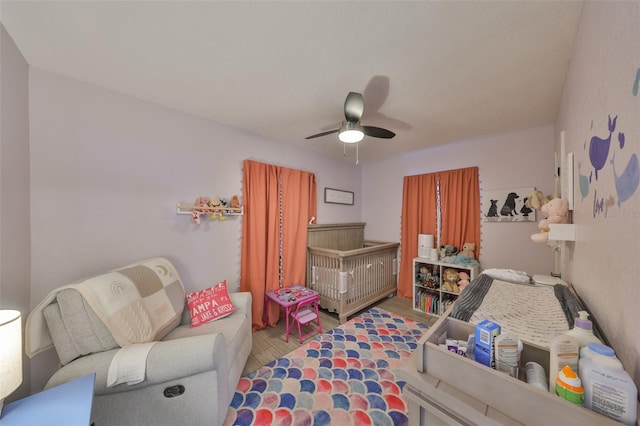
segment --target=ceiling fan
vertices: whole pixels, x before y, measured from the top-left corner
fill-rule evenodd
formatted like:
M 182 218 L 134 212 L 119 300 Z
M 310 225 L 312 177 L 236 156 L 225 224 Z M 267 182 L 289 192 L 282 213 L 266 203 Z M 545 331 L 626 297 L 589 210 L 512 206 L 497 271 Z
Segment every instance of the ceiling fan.
M 359 142 L 366 136 L 389 139 L 395 136 L 394 132 L 378 127 L 362 125 L 360 121 L 364 111 L 364 102 L 362 93 L 350 92 L 345 99 L 344 110 L 345 119 L 340 128 L 322 132 L 317 134 L 306 137 L 305 139 L 312 139 L 330 134 L 337 133 L 340 140 L 345 143 L 355 143 Z

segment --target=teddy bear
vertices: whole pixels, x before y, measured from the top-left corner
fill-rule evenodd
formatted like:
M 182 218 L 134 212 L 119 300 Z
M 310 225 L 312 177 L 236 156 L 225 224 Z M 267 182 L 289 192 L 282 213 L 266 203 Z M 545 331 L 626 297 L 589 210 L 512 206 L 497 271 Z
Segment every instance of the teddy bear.
M 540 191 L 532 191 L 526 198 L 525 206 L 532 209 L 539 210 L 542 206 L 550 201 L 553 197 L 546 196 Z
M 459 277 L 458 273 L 455 269 L 449 268 L 445 268 L 443 272 L 442 278 L 443 282 L 442 286 L 442 290 L 453 293 L 459 293 L 460 291 L 458 284 Z
M 237 195 L 233 195 L 230 200 L 229 205 L 232 209 L 239 209 L 240 207 L 240 203 L 239 199 Z
M 467 285 L 468 285 L 470 281 L 470 277 L 467 272 L 463 271 L 459 271 L 461 272 L 458 272 L 458 277 L 459 279 L 457 284 L 461 293 Z
M 474 243 L 467 242 L 463 244 L 462 250 L 459 254 L 465 254 L 467 255 L 469 259 L 475 259 L 474 253 L 475 251 L 475 247 L 476 247 L 475 243 Z
M 567 200 L 560 198 L 554 198 L 541 207 L 541 212 L 547 217 L 538 223 L 539 232 L 530 236 L 533 242 L 546 243 L 548 239 L 549 227 L 550 224 L 568 223 L 568 213 L 569 209 Z
M 197 197 L 194 203 L 195 208 L 192 211 L 192 221 L 198 225 L 200 224 L 200 216 L 203 212 L 205 210 L 199 209 L 197 208 L 200 207 L 208 207 L 211 200 L 207 197 Z
M 222 220 L 226 220 L 226 218 L 223 214 L 224 210 L 224 206 L 223 201 L 225 200 L 215 197 L 211 198 L 209 204 L 210 210 L 210 218 L 213 220 L 219 219 Z

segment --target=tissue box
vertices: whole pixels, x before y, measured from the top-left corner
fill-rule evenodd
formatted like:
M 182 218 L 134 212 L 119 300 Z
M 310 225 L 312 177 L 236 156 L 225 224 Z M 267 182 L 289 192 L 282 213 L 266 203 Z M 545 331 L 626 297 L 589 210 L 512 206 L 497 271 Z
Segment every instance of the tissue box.
M 475 361 L 492 368 L 495 368 L 495 355 L 494 353 L 495 345 L 494 338 L 500 334 L 501 330 L 500 325 L 488 320 L 484 320 L 477 324 L 475 330 Z

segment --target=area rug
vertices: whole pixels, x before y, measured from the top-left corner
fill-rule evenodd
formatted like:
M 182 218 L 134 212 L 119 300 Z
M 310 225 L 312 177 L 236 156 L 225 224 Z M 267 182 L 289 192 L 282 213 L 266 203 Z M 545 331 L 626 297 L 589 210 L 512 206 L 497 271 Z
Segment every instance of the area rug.
M 399 380 L 396 372 L 417 346 L 417 342 L 427 329 L 425 325 L 375 307 L 342 325 L 319 336 L 285 356 L 276 360 L 241 378 L 235 393 L 224 425 L 272 425 L 285 426 L 362 425 L 391 426 L 408 424 L 407 411 L 407 402 L 402 394 L 404 382 Z

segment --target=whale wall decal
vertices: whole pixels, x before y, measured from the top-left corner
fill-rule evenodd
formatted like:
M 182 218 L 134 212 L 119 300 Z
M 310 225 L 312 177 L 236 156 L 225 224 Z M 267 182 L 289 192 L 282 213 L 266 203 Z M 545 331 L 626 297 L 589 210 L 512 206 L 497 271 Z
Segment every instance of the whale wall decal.
M 629 199 L 637 190 L 640 183 L 640 170 L 637 153 L 633 153 L 622 174 L 618 175 L 615 168 L 615 152 L 614 154 L 611 163 L 613 169 L 615 186 L 618 199 L 617 202 L 618 207 L 620 207 L 621 203 Z
M 595 170 L 595 177 L 598 181 L 598 171 L 602 169 L 606 163 L 609 153 L 611 143 L 612 135 L 615 130 L 617 121 L 617 116 L 612 119 L 610 115 L 608 118 L 608 123 L 609 135 L 605 138 L 601 138 L 597 136 L 592 136 L 589 146 L 589 158 Z
M 581 197 L 581 202 L 589 202 L 592 206 L 594 218 L 600 215 L 607 217 L 618 217 L 640 215 L 640 211 L 636 212 L 622 210 L 623 205 L 639 193 L 640 185 L 640 161 L 638 153 L 640 149 L 640 134 L 635 133 L 630 141 L 622 130 L 625 126 L 636 125 L 636 121 L 628 121 L 617 115 L 608 114 L 607 119 L 608 136 L 599 132 L 592 119 L 590 129 L 591 135 L 586 138 L 583 147 L 584 153 L 588 158 L 591 167 L 584 170 L 584 161 L 578 161 L 577 182 Z M 636 79 L 635 84 L 640 84 L 640 80 Z M 621 167 L 622 162 L 627 163 Z M 638 76 L 640 79 L 640 68 Z

